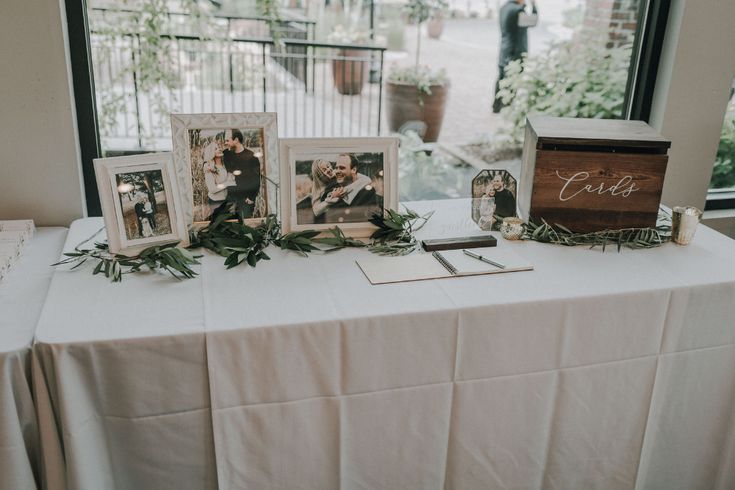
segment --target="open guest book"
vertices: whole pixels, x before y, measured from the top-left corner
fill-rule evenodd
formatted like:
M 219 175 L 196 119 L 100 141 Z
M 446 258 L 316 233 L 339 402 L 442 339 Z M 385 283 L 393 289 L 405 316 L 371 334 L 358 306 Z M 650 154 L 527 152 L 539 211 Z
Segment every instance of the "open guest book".
M 462 250 L 450 250 L 416 254 L 400 257 L 374 257 L 366 259 L 357 260 L 358 265 L 371 283 L 375 285 L 380 284 L 411 281 L 510 272 L 532 270 L 533 265 L 508 248 L 500 247 L 469 249 L 476 257 L 469 256 Z

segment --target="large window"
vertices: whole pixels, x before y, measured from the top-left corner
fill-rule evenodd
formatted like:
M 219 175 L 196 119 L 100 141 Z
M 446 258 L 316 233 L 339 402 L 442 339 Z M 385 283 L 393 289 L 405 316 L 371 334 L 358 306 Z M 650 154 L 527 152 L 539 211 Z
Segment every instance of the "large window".
M 508 16 L 507 0 L 429 2 L 434 9 L 429 20 L 418 24 L 404 11 L 411 0 L 307 0 L 282 3 L 277 20 L 261 14 L 255 2 L 180 0 L 67 0 L 71 43 L 79 42 L 72 30 L 80 24 L 87 28 L 84 54 L 72 48 L 76 88 L 89 212 L 96 214 L 91 156 L 171 150 L 169 113 L 277 111 L 280 136 L 372 136 L 400 130 L 403 139 L 400 179 L 401 200 L 470 197 L 471 178 L 485 168 L 504 168 L 518 175 L 525 116 L 534 113 L 572 117 L 627 118 L 635 104 L 636 89 L 646 89 L 646 77 L 655 72 L 656 51 L 645 50 L 644 38 L 653 34 L 650 0 L 539 0 L 537 18 L 530 15 L 522 44 L 516 39 L 511 51 L 501 47 L 501 24 Z M 394 70 L 417 64 L 445 73 L 447 82 L 441 127 L 432 133 L 432 122 L 421 116 L 408 121 L 394 121 L 396 93 L 389 85 L 396 77 Z M 639 103 L 632 117 L 647 118 Z M 416 98 L 422 107 L 430 105 L 428 95 Z M 525 11 L 532 15 L 533 5 L 528 0 Z
M 725 116 L 722 128 L 712 175 L 707 209 L 718 209 L 735 207 L 735 80 L 733 80 Z

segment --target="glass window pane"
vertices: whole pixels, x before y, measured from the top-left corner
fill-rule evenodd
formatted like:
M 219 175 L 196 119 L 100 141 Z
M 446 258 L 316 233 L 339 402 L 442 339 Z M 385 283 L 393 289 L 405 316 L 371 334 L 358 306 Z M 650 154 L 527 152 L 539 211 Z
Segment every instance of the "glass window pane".
M 411 0 L 318 0 L 281 2 L 281 21 L 269 22 L 260 17 L 254 1 L 162 0 L 88 0 L 93 69 L 102 149 L 105 155 L 171 150 L 169 113 L 278 112 L 280 137 L 338 137 L 387 135 L 399 130 L 404 136 L 400 173 L 401 200 L 471 197 L 471 178 L 484 168 L 504 168 L 519 177 L 522 131 L 526 116 L 533 113 L 572 117 L 623 118 L 626 88 L 641 0 L 541 0 L 537 10 L 530 0 L 449 0 L 446 6 L 436 0 L 428 2 L 438 8 L 418 25 L 406 9 Z M 445 73 L 448 84 L 429 86 L 417 64 Z M 275 45 L 263 39 L 276 35 L 285 44 Z
M 730 192 L 735 191 L 735 90 L 735 81 L 734 79 L 730 92 L 730 96 L 722 128 L 718 147 L 714 165 L 712 178 L 710 182 L 710 190 L 722 192 L 726 191 Z

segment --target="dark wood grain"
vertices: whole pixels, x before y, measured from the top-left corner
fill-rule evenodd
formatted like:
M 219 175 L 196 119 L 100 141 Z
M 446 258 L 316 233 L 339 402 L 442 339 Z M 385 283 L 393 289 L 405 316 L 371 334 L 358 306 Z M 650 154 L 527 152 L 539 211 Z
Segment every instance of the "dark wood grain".
M 671 143 L 642 121 L 582 119 L 534 116 L 528 117 L 523 152 L 523 163 L 518 200 L 522 218 L 562 225 L 576 232 L 587 232 L 634 227 L 653 227 L 656 223 L 668 158 L 666 152 Z
M 530 216 L 561 224 L 575 231 L 593 231 L 626 227 L 643 227 L 655 225 L 668 157 L 664 155 L 537 151 L 530 211 Z

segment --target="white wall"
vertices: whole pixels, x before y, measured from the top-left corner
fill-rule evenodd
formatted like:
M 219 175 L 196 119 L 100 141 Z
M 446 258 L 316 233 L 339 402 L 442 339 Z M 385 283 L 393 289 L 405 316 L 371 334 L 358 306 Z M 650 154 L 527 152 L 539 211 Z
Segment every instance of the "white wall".
M 692 205 L 703 209 L 733 78 L 735 74 L 735 0 L 672 0 L 667 30 L 652 108 L 651 125 L 672 141 L 662 201 L 668 205 Z
M 39 225 L 66 225 L 85 214 L 71 85 L 67 59 L 65 16 L 60 0 L 2 0 L 0 25 L 0 219 L 31 218 Z

